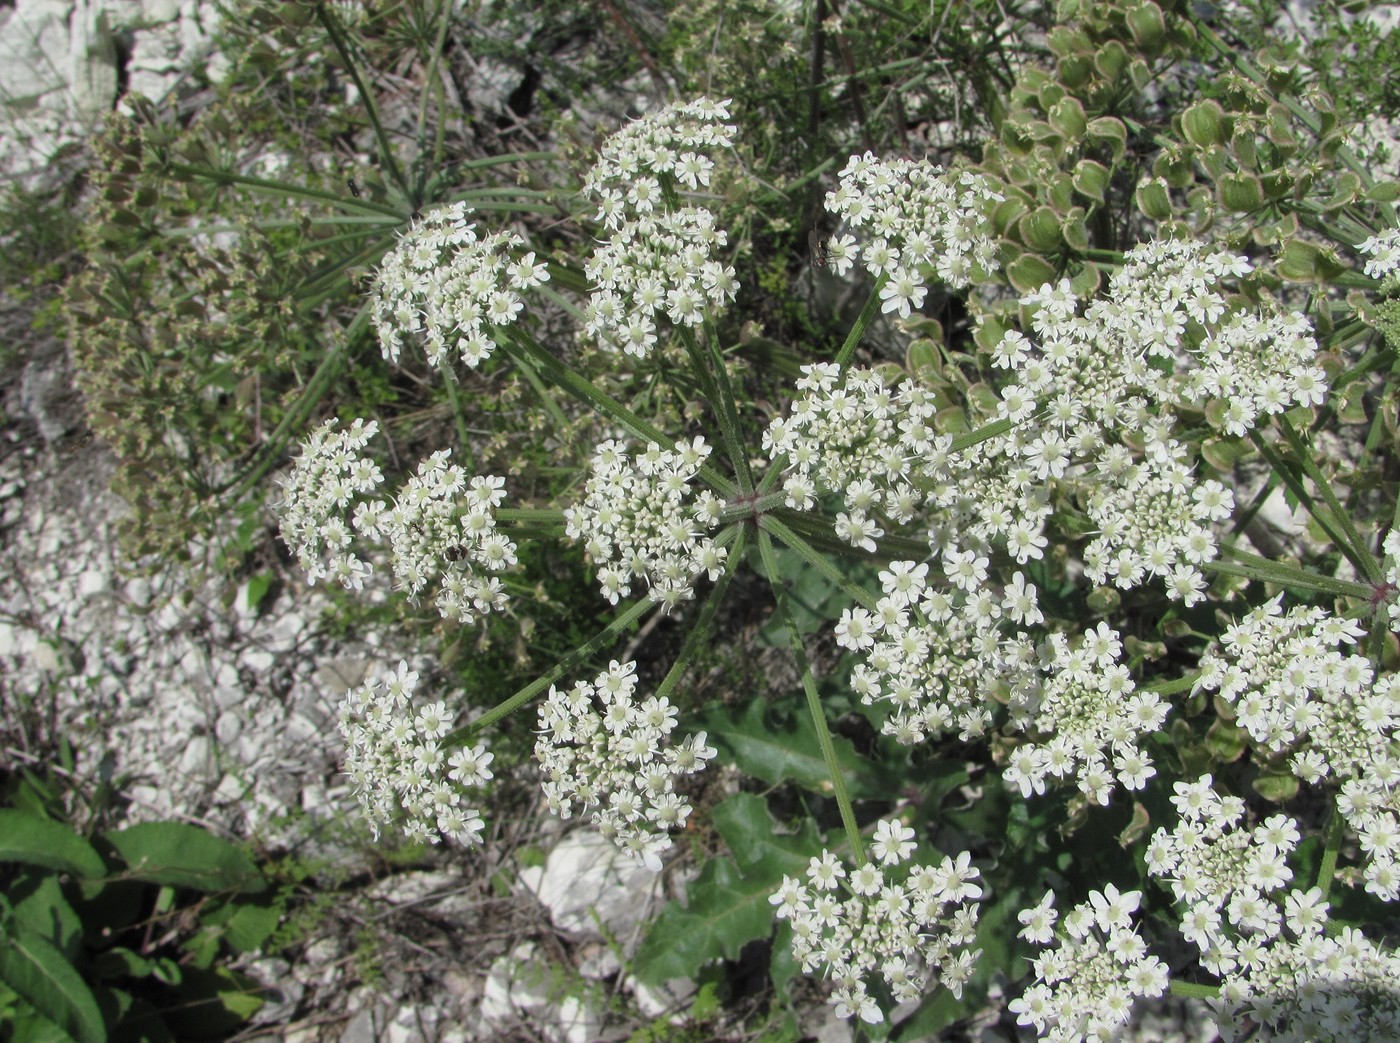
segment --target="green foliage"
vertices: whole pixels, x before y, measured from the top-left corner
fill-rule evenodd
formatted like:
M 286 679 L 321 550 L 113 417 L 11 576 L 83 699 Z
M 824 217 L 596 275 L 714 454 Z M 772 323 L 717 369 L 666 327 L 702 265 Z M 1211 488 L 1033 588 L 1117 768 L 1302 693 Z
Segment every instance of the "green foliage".
M 740 793 L 714 808 L 713 824 L 734 855 L 707 860 L 687 890 L 687 904 L 670 903 L 655 920 L 634 957 L 634 973 L 643 981 L 658 985 L 675 978 L 694 978 L 707 961 L 737 958 L 744 944 L 770 935 L 775 911 L 768 899 L 785 875 L 799 875 L 821 846 L 811 821 L 803 822 L 796 832 L 779 834 L 763 800 L 755 795 Z
M 125 1038 L 158 1040 L 221 1038 L 238 1030 L 263 1003 L 252 980 L 225 966 L 232 957 L 262 948 L 283 916 L 285 895 L 268 895 L 265 878 L 244 849 L 192 825 L 172 822 L 143 824 L 90 837 L 47 813 L 63 796 L 52 782 L 33 775 L 29 780 L 10 780 L 10 807 L 0 808 L 0 1006 L 9 1029 L 3 1037 L 21 1043 L 73 1040 L 89 1043 Z

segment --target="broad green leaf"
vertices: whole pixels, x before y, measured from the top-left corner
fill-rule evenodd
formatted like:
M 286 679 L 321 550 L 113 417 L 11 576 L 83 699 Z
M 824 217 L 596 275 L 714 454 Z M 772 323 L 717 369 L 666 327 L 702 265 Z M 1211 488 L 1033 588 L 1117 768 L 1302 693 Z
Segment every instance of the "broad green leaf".
M 793 933 L 790 921 L 783 920 L 778 922 L 774 936 L 770 962 L 769 974 L 776 996 L 786 998 L 788 994 L 788 986 L 792 979 L 802 973 L 800 965 L 795 956 L 793 949 Z
M 0 809 L 0 861 L 18 862 L 71 873 L 91 879 L 105 876 L 107 868 L 102 858 L 90 844 L 66 825 L 13 809 Z
M 799 832 L 790 834 L 775 834 L 773 821 L 765 801 L 756 794 L 742 792 L 728 798 L 712 810 L 712 821 L 717 831 L 725 841 L 746 877 L 770 882 L 775 890 L 784 875 L 800 876 L 807 866 L 809 859 L 819 853 L 821 846 L 813 821 L 803 818 Z
M 10 885 L 9 894 L 14 903 L 13 912 L 16 921 L 50 941 L 70 960 L 77 954 L 83 931 L 83 925 L 79 917 L 67 900 L 57 877 L 49 872 L 21 878 Z
M 10 936 L 0 939 L 0 979 L 37 1010 L 80 1043 L 105 1043 L 107 1032 L 100 1010 L 90 989 L 60 950 L 40 934 L 16 923 Z
M 814 725 L 803 707 L 789 721 L 780 724 L 770 719 L 765 701 L 752 700 L 740 711 L 716 707 L 699 722 L 712 742 L 746 773 L 774 785 L 790 781 L 816 792 L 829 795 L 833 788 Z M 838 763 L 842 766 L 853 797 L 882 795 L 886 792 L 871 766 L 857 755 L 848 739 L 835 735 L 834 740 Z
M 265 889 L 266 883 L 256 865 L 244 850 L 197 827 L 182 823 L 162 822 L 143 824 L 104 835 L 129 866 L 127 877 L 151 882 L 206 891 L 230 890 L 245 893 L 255 893 Z
M 40 1013 L 22 1000 L 19 1000 L 17 1009 L 0 1021 L 7 1029 L 6 1039 L 19 1043 L 72 1043 L 73 1037 L 63 1030 L 51 1020 Z
M 268 905 L 240 902 L 233 906 L 231 914 L 222 920 L 224 930 L 223 939 L 234 952 L 248 952 L 258 948 L 275 931 L 281 918 L 281 910 L 274 905 Z
M 694 978 L 704 964 L 721 958 L 736 959 L 745 943 L 768 936 L 776 908 L 768 901 L 773 889 L 765 882 L 746 879 L 731 859 L 709 859 L 688 889 L 689 905 L 668 904 L 654 922 L 634 957 L 634 971 L 641 981 L 655 985 L 679 978 Z

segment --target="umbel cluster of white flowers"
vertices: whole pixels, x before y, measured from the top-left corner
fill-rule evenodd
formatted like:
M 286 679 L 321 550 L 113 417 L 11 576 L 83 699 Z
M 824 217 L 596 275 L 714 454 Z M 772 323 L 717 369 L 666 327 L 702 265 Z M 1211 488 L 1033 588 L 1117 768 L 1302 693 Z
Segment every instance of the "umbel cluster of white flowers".
M 979 870 L 971 866 L 968 852 L 930 866 L 912 862 L 914 830 L 893 819 L 878 822 L 870 849 L 875 861 L 849 868 L 830 850 L 810 860 L 805 882 L 788 876 L 770 900 L 780 918 L 792 921 L 794 954 L 808 975 L 820 969 L 836 985 L 830 999 L 840 1017 L 856 1016 L 872 1024 L 885 1020 L 868 985 L 879 975 L 897 1003 L 915 1000 L 926 994 L 932 974 L 958 998 L 981 952 L 975 948 Z
M 473 209 L 463 201 L 432 209 L 417 220 L 384 260 L 375 277 L 370 314 L 385 358 L 396 363 L 404 346 L 406 335 L 422 333 L 430 363 L 442 367 L 453 355 L 474 369 L 493 353 L 500 330 L 514 322 L 524 306 L 520 294 L 549 279 L 545 264 L 536 262 L 533 251 L 512 259 L 512 252 L 524 252 L 525 241 L 513 232 L 497 232 L 479 238 L 475 225 L 466 220 Z
M 701 533 L 717 524 L 723 504 L 708 490 L 692 497 L 692 481 L 712 450 L 703 438 L 697 437 L 689 442 L 679 442 L 669 451 L 652 442 L 633 458 L 622 443 L 610 439 L 597 447 L 591 463 L 591 473 L 582 501 L 564 511 L 567 536 L 585 541 L 586 554 L 595 565 L 602 593 L 613 604 L 630 593 L 633 579 L 646 583 L 649 599 L 671 607 L 693 596 L 693 582 L 703 573 L 716 580 L 728 555 L 726 549 Z
M 1400 273 L 1400 229 L 1389 229 L 1376 236 L 1369 237 L 1357 246 L 1358 251 L 1369 258 L 1363 267 L 1367 276 L 1384 281 Z
M 494 776 L 489 767 L 494 755 L 481 744 L 445 752 L 440 742 L 452 729 L 454 717 L 441 700 L 415 708 L 413 698 L 419 675 L 401 661 L 396 669 L 349 692 L 340 710 L 340 730 L 347 743 L 345 767 L 356 796 L 377 837 L 380 826 L 400 821 L 409 839 L 432 844 L 446 838 L 467 845 L 479 842 L 484 824 L 479 812 L 463 801 Z
M 1001 545 L 1020 563 L 1043 556 L 1046 523 L 1055 500 L 1067 498 L 1083 511 L 1096 535 L 1081 552 L 1089 579 L 1129 589 L 1160 577 L 1171 595 L 1193 605 L 1204 596 L 1203 566 L 1218 554 L 1212 525 L 1230 515 L 1234 497 L 1221 483 L 1192 474 L 1186 446 L 1173 435 L 1181 413 L 1204 414 L 1231 434 L 1243 434 L 1263 415 L 1321 401 L 1326 379 L 1315 363 L 1316 348 L 1301 314 L 1255 313 L 1225 298 L 1223 280 L 1249 271 L 1245 259 L 1213 253 L 1203 244 L 1165 241 L 1135 247 L 1101 299 L 1082 303 L 1065 282 L 1023 297 L 1037 341 L 1014 330 L 1003 331 L 991 353 L 993 364 L 1011 372 L 992 420 L 1010 421 L 1010 431 L 954 454 L 952 438 L 933 429 L 935 398 L 909 380 L 892 390 L 877 373 L 817 366 L 806 369 L 790 416 L 773 421 L 763 439 L 772 459 L 788 461 L 788 506 L 808 510 L 820 494 L 838 493 L 849 512 L 837 516 L 837 532 L 854 545 L 871 549 L 884 531 L 881 514 L 901 523 L 921 519 L 935 552 L 983 555 Z
M 693 808 L 675 790 L 676 779 L 702 770 L 718 752 L 708 745 L 703 731 L 675 745 L 666 745 L 679 712 L 665 697 L 636 700 L 636 662 L 621 664 L 615 661 L 590 684 L 581 681 L 567 689 L 551 688 L 539 711 L 539 733 L 535 751 L 544 779 L 543 787 L 550 811 L 567 820 L 576 811 L 591 812 L 591 821 L 626 854 L 655 872 L 661 869 L 660 854 L 672 845 L 668 831 L 683 828 Z
M 1156 831 L 1147 852 L 1148 872 L 1167 881 L 1184 911 L 1181 927 L 1185 939 L 1199 947 L 1202 966 L 1221 979 L 1220 998 L 1210 1001 L 1217 1013 L 1222 1036 L 1229 1041 L 1256 1023 L 1269 1028 L 1273 1040 L 1306 1043 L 1325 1039 L 1400 1040 L 1400 957 L 1375 945 L 1354 928 L 1333 929 L 1321 890 L 1288 888 L 1293 875 L 1286 862 L 1301 837 L 1293 820 L 1280 814 L 1251 829 L 1238 825 L 1246 809 L 1240 798 L 1218 795 L 1208 774 L 1193 782 L 1177 782 L 1173 802 L 1181 817 L 1174 831 Z
M 955 730 L 964 742 L 984 736 L 992 726 L 995 706 L 1007 705 L 1010 725 L 1030 738 L 1013 750 L 1003 778 L 1025 796 L 1046 791 L 1046 779 L 1072 777 L 1091 802 L 1108 804 L 1115 782 L 1139 790 L 1156 771 L 1140 740 L 1161 728 L 1169 709 L 1154 692 L 1136 690 L 1126 667 L 1118 661 L 1123 647 L 1118 634 L 1102 623 L 1074 641 L 1056 632 L 1037 644 L 1025 630 L 1007 631 L 1008 624 L 1029 625 L 1042 621 L 1035 589 L 1019 571 L 1001 592 L 987 583 L 988 558 L 956 552 L 944 558 L 943 569 L 952 589 L 929 586 L 927 563 L 895 562 L 879 574 L 883 595 L 873 612 L 860 608 L 845 610 L 835 632 L 838 645 L 866 653 L 852 673 L 851 686 L 865 704 L 888 703 L 893 710 L 880 729 L 906 745 Z
M 1135 998 L 1161 996 L 1168 988 L 1168 969 L 1159 958 L 1148 954 L 1145 941 L 1136 933 L 1130 916 L 1140 905 L 1141 891 L 1121 892 L 1110 883 L 1104 890 L 1090 892 L 1089 899 L 1064 915 L 1062 935 L 1056 940 L 1055 929 L 1059 915 L 1054 908 L 1054 893 L 1049 891 L 1038 905 L 1018 914 L 1024 927 L 1019 936 L 1038 946 L 1059 942 L 1036 958 L 1033 965 L 1036 982 L 1008 1006 L 1022 1025 L 1034 1025 L 1040 1037 L 1056 1043 L 1111 1043 L 1130 1019 Z
M 987 233 L 992 209 L 1002 199 L 981 176 L 971 172 L 947 172 L 930 162 L 903 159 L 879 160 L 869 153 L 851 158 L 841 173 L 838 187 L 825 198 L 826 209 L 867 239 L 859 245 L 853 235 L 834 235 L 827 244 L 829 265 L 842 275 L 857 261 L 874 276 L 890 276 L 880 291 L 883 312 L 906 316 L 923 305 L 930 276 L 957 290 L 970 285 L 976 271 L 989 272 L 996 268 L 995 243 Z
M 604 347 L 638 357 L 646 356 L 657 342 L 657 320 L 663 314 L 676 326 L 693 327 L 734 299 L 738 286 L 734 270 L 716 257 L 728 240 L 711 211 L 696 205 L 681 205 L 681 193 L 709 188 L 715 164 L 712 154 L 731 148 L 736 129 L 725 122 L 729 102 L 705 99 L 668 107 L 635 122 L 607 139 L 583 187 L 598 203 L 596 218 L 604 225 L 605 237 L 584 269 L 595 288 L 586 311 L 584 334 Z
M 377 423 L 356 420 L 342 432 L 333 419 L 321 425 L 308 440 L 292 470 L 282 478 L 281 535 L 311 582 L 329 577 L 352 589 L 360 589 L 373 570 L 370 561 L 356 553 L 355 542 L 385 544 L 398 587 L 416 598 L 437 581 L 436 605 L 444 617 L 467 623 L 503 607 L 508 599 L 499 578 L 488 573 L 500 572 L 516 562 L 514 543 L 496 530 L 495 511 L 504 500 L 504 478 L 493 476 L 468 477 L 462 467 L 450 463 L 445 449 L 420 462 L 417 471 L 391 500 L 372 497 L 384 481 L 379 467 L 362 452 L 377 430 Z
M 1337 618 L 1318 608 L 1295 608 L 1284 614 L 1280 594 L 1228 629 L 1221 640 L 1222 648 L 1203 655 L 1197 689 L 1216 692 L 1233 708 L 1236 721 L 1267 754 L 1288 754 L 1292 771 L 1309 784 L 1330 781 L 1340 785 L 1339 809 L 1358 837 L 1365 859 L 1366 888 L 1388 902 L 1400 898 L 1400 703 L 1400 675 L 1390 673 L 1378 679 L 1368 658 L 1343 654 L 1340 646 L 1354 643 L 1365 631 L 1353 621 Z

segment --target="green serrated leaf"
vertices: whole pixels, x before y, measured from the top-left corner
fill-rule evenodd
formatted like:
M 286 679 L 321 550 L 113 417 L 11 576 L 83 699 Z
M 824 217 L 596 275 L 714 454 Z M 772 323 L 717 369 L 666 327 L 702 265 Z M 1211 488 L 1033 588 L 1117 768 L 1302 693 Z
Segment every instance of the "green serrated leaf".
M 699 723 L 708 733 L 709 740 L 746 773 L 774 785 L 790 781 L 816 792 L 830 795 L 833 787 L 812 721 L 805 712 L 796 712 L 785 724 L 772 721 L 766 702 L 753 699 L 741 710 L 715 707 Z M 847 738 L 833 736 L 837 757 L 853 798 L 888 795 L 890 782 L 882 778 L 875 766 L 861 759 Z
M 91 880 L 106 875 L 106 864 L 94 848 L 69 826 L 14 809 L 0 809 L 0 861 L 18 862 L 76 874 Z
M 784 875 L 798 876 L 806 869 L 809 859 L 819 852 L 822 845 L 814 824 L 810 819 L 803 819 L 797 832 L 777 834 L 766 803 L 761 797 L 750 793 L 738 793 L 715 807 L 712 813 L 713 824 L 728 846 L 746 876 L 770 882 L 776 887 Z
M 105 1043 L 107 1032 L 99 1007 L 89 987 L 59 949 L 41 935 L 16 923 L 10 936 L 0 939 L 0 979 L 39 1012 L 81 1043 Z
M 688 906 L 670 902 L 654 922 L 634 957 L 634 973 L 642 981 L 656 986 L 677 978 L 694 978 L 705 963 L 722 958 L 735 959 L 746 943 L 769 935 L 776 908 L 768 901 L 773 889 L 767 882 L 745 877 L 731 858 L 708 860 L 688 890 Z
M 161 884 L 205 891 L 229 890 L 241 893 L 256 893 L 265 889 L 266 882 L 255 864 L 243 849 L 200 828 L 182 823 L 162 822 L 142 824 L 104 835 L 128 865 L 127 877 Z

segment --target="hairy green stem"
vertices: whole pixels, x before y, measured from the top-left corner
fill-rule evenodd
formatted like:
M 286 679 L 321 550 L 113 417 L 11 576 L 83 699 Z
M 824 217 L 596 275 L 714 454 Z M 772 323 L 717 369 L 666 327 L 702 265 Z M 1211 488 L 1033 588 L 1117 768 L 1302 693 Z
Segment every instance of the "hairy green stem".
M 229 483 L 217 491 L 222 496 L 226 495 L 232 503 L 240 498 L 266 475 L 278 462 L 292 431 L 303 426 L 310 414 L 338 374 L 347 354 L 347 347 L 356 342 L 368 329 L 368 307 L 362 307 L 342 339 L 328 350 L 320 365 L 307 382 L 298 398 L 284 414 L 281 421 L 256 452 L 246 468 Z
M 705 352 L 701 350 L 690 330 L 682 327 L 679 332 L 703 392 L 714 410 L 720 426 L 722 440 L 738 480 L 741 494 L 746 496 L 753 491 L 753 484 L 748 465 L 747 453 L 739 429 L 739 419 L 733 397 L 726 380 L 722 382 L 720 377 L 710 371 Z M 708 363 L 716 364 L 716 353 L 712 349 Z M 717 364 L 722 370 L 722 359 Z
M 1169 985 L 1169 990 L 1172 995 L 1184 998 L 1211 999 L 1219 996 L 1219 987 L 1194 983 L 1172 980 Z
M 658 699 L 669 695 L 686 671 L 709 637 L 715 616 L 725 596 L 729 584 L 743 556 L 748 538 L 748 525 L 737 525 L 726 531 L 717 542 L 723 544 L 728 536 L 733 532 L 733 542 L 723 570 L 707 596 L 689 632 L 680 654 L 654 693 Z
M 1326 900 L 1334 881 L 1341 843 L 1343 838 L 1345 819 L 1334 807 L 1328 823 L 1323 854 L 1319 866 L 1316 885 L 1322 892 L 1323 899 Z
M 470 473 L 474 473 L 475 463 L 470 441 L 466 420 L 457 386 L 457 378 L 450 368 L 443 367 L 443 382 L 452 412 L 459 441 L 459 455 L 462 465 Z
M 412 193 L 399 165 L 379 117 L 373 96 L 361 76 L 359 66 L 351 52 L 349 43 L 333 15 L 324 2 L 316 2 L 315 7 L 316 16 L 326 30 L 343 64 L 356 86 L 377 140 L 385 163 L 393 180 L 397 184 L 405 199 L 416 207 L 417 201 L 412 199 Z
M 834 361 L 843 373 L 849 365 L 860 340 L 869 324 L 873 321 L 877 309 L 881 303 L 879 292 L 889 278 L 887 274 L 879 277 L 874 285 L 866 302 L 848 334 Z
M 1256 430 L 1250 433 L 1251 440 L 1274 472 L 1305 509 L 1343 556 L 1363 575 L 1368 574 L 1364 556 L 1344 537 L 1292 469 L 1272 446 L 1267 443 Z
M 856 865 L 861 866 L 867 862 L 864 846 L 842 770 L 837 758 L 828 723 L 819 696 L 810 662 L 806 654 L 803 639 L 790 605 L 785 583 L 780 578 L 769 532 L 766 525 L 759 532 L 760 553 L 781 614 L 788 631 L 793 652 L 801 677 L 808 708 L 833 787 L 834 794 Z

